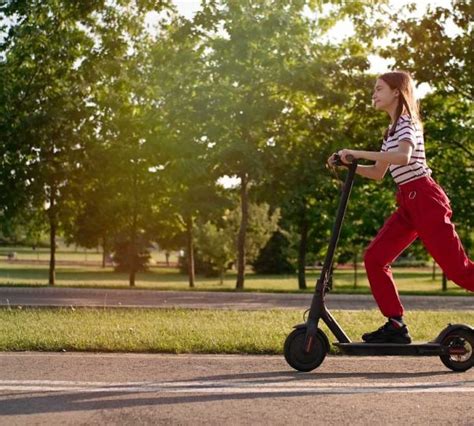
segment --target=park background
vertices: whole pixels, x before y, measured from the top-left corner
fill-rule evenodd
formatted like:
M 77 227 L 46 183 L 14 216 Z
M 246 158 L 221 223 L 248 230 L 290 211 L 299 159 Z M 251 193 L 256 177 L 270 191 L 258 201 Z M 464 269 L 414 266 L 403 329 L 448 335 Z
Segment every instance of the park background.
M 412 72 L 420 98 L 428 164 L 451 200 L 454 222 L 468 254 L 473 248 L 472 5 L 467 1 L 408 2 L 388 1 L 223 1 L 183 2 L 125 1 L 51 1 L 9 2 L 0 7 L 0 162 L 0 284 L 5 285 L 59 285 L 218 290 L 311 291 L 328 244 L 345 171 L 335 175 L 324 166 L 329 154 L 341 148 L 379 150 L 388 117 L 371 106 L 371 95 L 377 74 L 395 68 Z M 337 252 L 333 288 L 335 292 L 370 292 L 362 264 L 363 251 L 395 206 L 395 186 L 388 174 L 382 182 L 356 177 Z M 445 278 L 418 240 L 394 264 L 394 273 L 401 292 L 468 294 Z

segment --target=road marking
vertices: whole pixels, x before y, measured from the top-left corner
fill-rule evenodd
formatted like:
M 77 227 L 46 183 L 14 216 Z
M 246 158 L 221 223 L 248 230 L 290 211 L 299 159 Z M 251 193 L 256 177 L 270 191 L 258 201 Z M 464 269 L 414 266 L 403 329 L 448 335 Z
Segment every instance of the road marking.
M 285 382 L 268 383 L 257 381 L 194 381 L 168 382 L 131 382 L 117 383 L 43 380 L 0 380 L 0 391 L 29 392 L 40 392 L 107 393 L 146 393 L 151 392 L 174 393 L 191 393 L 195 394 L 204 393 L 227 394 L 296 393 L 320 393 L 343 394 L 370 393 L 474 393 L 474 381 L 446 382 L 403 382 L 353 383 L 305 381 L 303 386 L 299 380 L 292 383 Z
M 236 360 L 255 359 L 261 360 L 270 359 L 279 361 L 283 360 L 283 355 L 247 354 L 202 354 L 182 353 L 178 354 L 166 353 L 121 353 L 79 352 L 42 352 L 26 351 L 24 352 L 8 352 L 0 353 L 0 357 L 11 358 L 25 357 L 44 358 L 52 357 L 71 358 L 84 358 L 88 357 L 113 358 L 159 358 L 204 360 L 209 359 L 223 360 L 236 359 Z M 340 360 L 347 358 L 343 356 L 337 356 Z M 373 357 L 363 357 L 369 359 Z M 295 371 L 291 369 L 290 371 Z

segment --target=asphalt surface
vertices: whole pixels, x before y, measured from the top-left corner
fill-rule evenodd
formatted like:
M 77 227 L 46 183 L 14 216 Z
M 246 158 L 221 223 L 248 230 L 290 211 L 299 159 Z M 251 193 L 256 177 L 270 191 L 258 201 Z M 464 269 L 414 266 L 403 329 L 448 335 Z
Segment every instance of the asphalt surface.
M 328 357 L 319 368 L 309 373 L 300 373 L 291 369 L 281 356 L 126 354 L 44 353 L 2 353 L 0 359 L 0 425 L 59 424 L 168 424 L 189 425 L 256 424 L 281 425 L 298 424 L 331 425 L 474 425 L 474 369 L 461 373 L 450 372 L 437 357 Z
M 123 308 L 127 307 L 164 308 L 178 307 L 187 308 L 228 309 L 261 309 L 286 308 L 307 309 L 310 305 L 313 294 L 229 292 L 173 291 L 72 288 L 30 287 L 0 287 L 0 306 L 51 306 L 58 307 L 62 306 Z M 474 296 L 400 296 L 406 310 L 474 310 Z M 378 309 L 372 295 L 342 295 L 329 293 L 326 297 L 327 304 L 330 309 L 357 310 Z

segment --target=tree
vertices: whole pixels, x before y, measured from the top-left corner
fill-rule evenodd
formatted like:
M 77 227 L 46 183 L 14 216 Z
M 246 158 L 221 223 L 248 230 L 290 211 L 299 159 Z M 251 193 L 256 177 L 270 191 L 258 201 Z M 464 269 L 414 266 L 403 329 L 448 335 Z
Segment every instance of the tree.
M 474 94 L 473 80 L 471 71 L 473 67 L 472 42 L 472 3 L 467 0 L 452 0 L 450 6 L 429 6 L 425 14 L 419 18 L 406 17 L 398 11 L 391 14 L 386 18 L 391 20 L 396 31 L 392 38 L 390 47 L 380 50 L 382 57 L 395 59 L 395 67 L 410 70 L 419 84 L 423 82 L 429 83 L 438 93 L 448 94 L 460 99 L 473 100 Z M 402 9 L 412 10 L 417 5 L 414 3 L 407 5 Z M 455 31 L 449 29 L 450 25 Z
M 87 90 L 82 69 L 78 62 L 87 54 L 93 43 L 88 34 L 77 26 L 77 22 L 86 18 L 91 11 L 89 3 L 78 6 L 32 1 L 26 6 L 20 2 L 10 2 L 0 7 L 0 13 L 14 22 L 1 46 L 2 66 L 2 108 L 0 122 L 0 130 L 4 144 L 2 159 L 3 177 L 10 176 L 2 181 L 6 196 L 3 213 L 14 211 L 17 215 L 24 209 L 42 211 L 49 223 L 51 257 L 49 272 L 49 285 L 55 284 L 55 254 L 56 240 L 61 212 L 68 195 L 70 182 L 74 180 L 86 138 L 91 128 L 89 121 L 90 110 L 86 103 Z
M 235 255 L 234 244 L 234 240 L 228 229 L 220 228 L 209 221 L 203 224 L 199 224 L 196 228 L 196 244 L 202 259 L 210 264 L 218 271 L 220 283 L 223 284 L 224 273 L 227 270 Z
M 104 177 L 106 182 L 112 176 L 120 189 L 117 200 L 126 213 L 118 216 L 124 220 L 118 227 L 128 227 L 133 252 L 141 224 L 149 222 L 139 210 L 142 205 L 145 212 L 149 212 L 151 203 L 142 202 L 147 191 L 139 192 L 155 179 L 147 167 L 148 153 L 142 145 L 146 129 L 142 124 L 145 113 L 141 61 L 144 49 L 136 49 L 146 45 L 147 33 L 143 30 L 146 11 L 167 7 L 163 1 L 131 1 L 114 4 L 86 2 L 66 4 L 35 1 L 26 5 L 20 2 L 10 2 L 0 10 L 6 16 L 14 21 L 2 46 L 3 67 L 5 71 L 5 84 L 1 96 L 5 102 L 0 127 L 6 148 L 2 161 L 6 167 L 5 176 L 15 176 L 10 181 L 2 179 L 2 184 L 19 191 L 23 196 L 7 197 L 8 205 L 4 212 L 19 211 L 23 208 L 42 210 L 45 204 L 50 227 L 51 255 L 49 283 L 54 285 L 55 241 L 60 225 L 65 225 L 71 237 L 81 235 L 72 229 L 74 224 L 84 223 L 84 219 L 70 217 L 72 212 L 82 213 L 93 210 L 93 203 L 100 201 L 92 197 L 112 187 L 92 188 L 82 169 L 94 169 L 88 161 L 100 157 L 87 157 L 95 143 L 102 144 L 105 152 L 118 154 L 115 158 L 120 160 L 115 174 Z M 82 186 L 86 186 L 88 199 L 81 200 Z M 82 241 L 89 245 L 95 239 L 90 236 Z M 130 274 L 130 285 L 134 283 L 134 270 Z M 98 209 L 100 214 L 110 210 Z
M 262 203 L 258 204 L 254 202 L 249 202 L 248 208 L 249 216 L 248 226 L 245 244 L 245 250 L 249 263 L 253 263 L 257 257 L 260 251 L 267 243 L 273 234 L 278 228 L 278 223 L 281 216 L 279 207 L 272 211 L 268 203 Z M 235 259 L 238 259 L 239 253 L 239 232 L 242 218 L 241 217 L 242 212 L 240 208 L 226 211 L 224 219 L 225 225 L 234 237 Z
M 276 230 L 273 234 L 265 246 L 260 251 L 257 257 L 252 264 L 254 271 L 258 274 L 287 274 L 294 273 L 295 269 L 289 259 L 290 244 L 287 238 L 283 232 Z
M 150 49 L 150 64 L 148 78 L 154 100 L 150 117 L 152 121 L 150 142 L 161 159 L 161 163 L 156 165 L 159 169 L 163 180 L 162 185 L 165 190 L 163 212 L 163 222 L 177 227 L 173 231 L 165 230 L 167 234 L 183 234 L 186 244 L 189 285 L 195 287 L 194 248 L 194 232 L 197 219 L 207 221 L 211 215 L 225 207 L 225 197 L 219 189 L 217 183 L 218 174 L 209 154 L 209 141 L 205 131 L 203 111 L 209 99 L 204 53 L 206 46 L 199 37 L 192 23 L 180 17 L 175 17 L 167 24 L 163 24 L 160 36 Z
M 274 145 L 267 158 L 267 175 L 261 189 L 261 196 L 275 205 L 280 204 L 286 221 L 295 226 L 300 237 L 298 245 L 298 284 L 300 289 L 306 289 L 305 270 L 308 252 L 325 255 L 340 198 L 341 180 L 345 178 L 345 173 L 340 171 L 338 180 L 326 167 L 326 161 L 332 152 L 343 147 L 350 147 L 354 149 L 379 150 L 381 146 L 381 136 L 383 125 L 382 117 L 371 112 L 368 101 L 375 76 L 363 75 L 368 63 L 361 61 L 357 70 L 351 65 L 352 75 L 348 76 L 345 54 L 337 47 L 327 48 L 328 55 L 315 58 L 315 63 L 309 64 L 293 82 L 293 94 L 287 96 L 287 106 L 273 138 Z M 369 221 L 375 212 L 367 209 L 367 201 L 364 197 L 367 187 L 382 193 L 375 182 L 360 182 L 356 181 L 347 213 L 354 211 L 354 220 L 362 215 Z M 351 220 L 345 220 L 338 252 L 349 243 L 347 230 Z M 317 87 L 313 87 L 316 76 L 310 79 L 313 67 L 321 72 Z M 360 202 L 361 208 L 354 210 L 354 203 Z M 367 230 L 375 232 L 373 221 Z M 361 233 L 361 229 L 354 228 L 354 236 Z M 360 184 L 365 185 L 363 189 L 359 189 Z
M 281 113 L 284 103 L 278 95 L 280 81 L 289 77 L 294 60 L 303 53 L 298 38 L 304 37 L 306 23 L 302 17 L 303 3 L 267 2 L 244 3 L 222 1 L 219 8 L 215 6 L 204 11 L 202 16 L 217 16 L 216 25 L 222 24 L 224 35 L 216 34 L 208 38 L 209 53 L 207 58 L 211 84 L 209 90 L 212 96 L 207 106 L 209 117 L 206 121 L 209 138 L 215 145 L 212 149 L 211 153 L 220 175 L 237 176 L 240 180 L 240 221 L 237 243 L 238 252 L 236 289 L 242 289 L 244 285 L 245 264 L 249 259 L 246 240 L 250 218 L 249 205 L 249 195 L 251 190 L 266 173 L 263 158 L 268 147 L 269 131 L 274 121 Z
M 375 8 L 361 2 L 347 2 L 343 4 L 333 4 L 332 13 L 320 19 L 312 21 L 306 18 L 297 4 L 288 5 L 276 2 L 266 9 L 263 2 L 246 11 L 244 7 L 226 9 L 223 14 L 229 36 L 215 44 L 216 53 L 211 55 L 217 70 L 215 79 L 216 93 L 218 110 L 215 114 L 218 122 L 225 125 L 215 131 L 220 136 L 216 146 L 223 173 L 240 177 L 241 191 L 242 221 L 240 230 L 238 287 L 243 286 L 243 277 L 245 253 L 243 249 L 248 215 L 247 201 L 251 188 L 274 199 L 274 205 L 283 204 L 293 216 L 301 235 L 298 266 L 300 289 L 305 287 L 304 269 L 311 223 L 316 223 L 310 212 L 317 203 L 317 219 L 328 215 L 320 209 L 331 190 L 324 164 L 331 148 L 352 136 L 346 129 L 358 104 L 367 93 L 359 88 L 362 80 L 364 89 L 366 84 L 361 75 L 369 66 L 367 57 L 374 37 L 383 34 L 383 24 L 364 21 Z M 322 40 L 326 31 L 339 20 L 348 16 L 352 18 L 358 31 L 356 36 L 338 46 L 332 46 Z M 263 181 L 268 183 L 262 191 L 257 188 Z M 320 4 L 312 3 L 310 7 L 318 8 Z M 327 229 L 326 223 L 321 223 L 321 228 Z

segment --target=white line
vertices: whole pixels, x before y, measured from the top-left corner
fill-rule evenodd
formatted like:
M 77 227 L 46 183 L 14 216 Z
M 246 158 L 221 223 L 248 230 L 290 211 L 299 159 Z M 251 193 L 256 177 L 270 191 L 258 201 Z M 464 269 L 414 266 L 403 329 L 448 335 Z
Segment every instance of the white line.
M 194 359 L 258 359 L 263 360 L 267 359 L 280 360 L 284 359 L 282 355 L 267 355 L 245 354 L 202 354 L 182 353 L 178 354 L 166 353 L 135 353 L 121 352 L 111 353 L 89 352 L 42 352 L 27 351 L 23 352 L 6 352 L 0 353 L 0 358 L 3 357 L 7 358 L 10 357 L 40 357 L 44 358 L 51 357 L 86 358 L 84 357 L 121 358 L 153 358 Z M 348 357 L 341 356 L 336 359 L 343 359 Z M 369 359 L 373 357 L 363 357 Z M 290 371 L 295 371 L 291 369 Z
M 216 354 L 170 353 L 144 353 L 122 352 L 107 353 L 95 352 L 42 352 L 26 351 L 22 352 L 0 352 L 0 357 L 12 357 L 16 358 L 20 357 L 51 358 L 57 357 L 68 358 L 147 358 L 171 359 L 214 360 L 247 360 L 251 359 L 281 361 L 289 373 L 302 374 L 289 367 L 284 360 L 283 355 L 245 354 Z M 364 356 L 328 355 L 325 362 L 331 361 L 335 362 L 342 361 L 355 361 L 363 359 L 365 361 L 375 360 L 380 362 L 384 359 L 379 356 Z M 420 356 L 390 356 L 390 360 L 401 360 L 420 359 Z M 438 364 L 440 358 L 432 357 L 425 357 L 429 361 L 433 361 Z
M 191 393 L 195 394 L 204 393 L 226 394 L 297 393 L 332 393 L 336 394 L 371 393 L 429 393 L 474 392 L 474 381 L 448 383 L 444 382 L 400 382 L 358 383 L 352 384 L 337 382 L 305 382 L 303 386 L 299 380 L 292 383 L 284 382 L 270 383 L 249 381 L 245 382 L 219 381 L 193 381 L 171 382 L 131 382 L 119 383 L 37 380 L 2 380 L 0 384 L 0 391 L 33 392 L 62 392 L 85 393 L 146 393 L 150 392 L 173 393 Z
M 274 394 L 283 393 L 316 393 L 348 394 L 367 393 L 470 393 L 474 393 L 474 388 L 470 387 L 464 388 L 456 387 L 416 388 L 412 389 L 408 388 L 392 389 L 388 388 L 366 388 L 362 387 L 358 388 L 350 387 L 340 388 L 318 387 L 299 387 L 263 388 L 234 387 L 224 388 L 217 387 L 193 389 L 168 389 L 160 387 L 127 387 L 87 388 L 24 386 L 19 387 L 11 386 L 0 386 L 0 391 L 19 392 L 42 392 L 97 393 L 147 393 L 151 392 L 174 393 L 186 393 L 199 394 L 203 393 L 220 394 L 253 394 L 270 393 Z
M 281 386 L 286 387 L 301 386 L 301 381 L 296 379 L 293 383 L 281 382 L 268 383 L 264 381 L 255 381 L 242 379 L 237 381 L 223 380 L 200 380 L 178 381 L 150 382 L 106 382 L 84 381 L 37 380 L 0 380 L 0 385 L 32 385 L 36 386 L 49 385 L 80 387 L 88 386 L 107 387 L 112 386 L 117 387 L 138 386 L 142 387 L 157 386 L 170 388 L 187 387 L 196 387 L 200 386 L 205 387 L 217 386 L 228 387 L 235 386 L 258 387 L 277 387 Z M 320 387 L 345 387 L 349 386 L 356 387 L 407 387 L 428 386 L 433 387 L 456 386 L 463 386 L 474 387 L 474 381 L 440 382 L 388 382 L 366 383 L 323 382 L 315 380 L 311 381 L 305 380 L 304 383 L 310 385 L 316 385 Z

